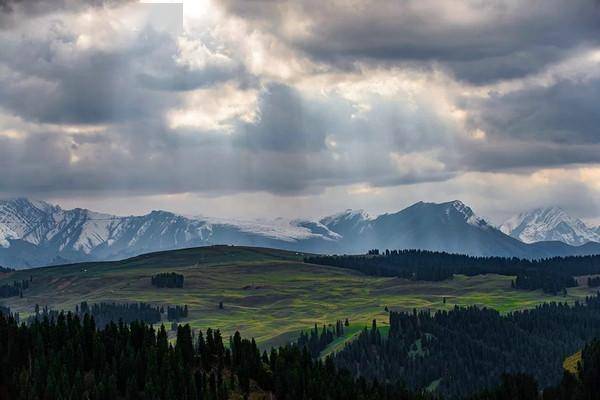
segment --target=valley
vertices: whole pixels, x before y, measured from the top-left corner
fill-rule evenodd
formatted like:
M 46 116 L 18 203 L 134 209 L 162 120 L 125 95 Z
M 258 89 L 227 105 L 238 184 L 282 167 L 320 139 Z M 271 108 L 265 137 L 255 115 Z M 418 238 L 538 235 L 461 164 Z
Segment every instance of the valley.
M 455 305 L 489 307 L 504 312 L 533 307 L 544 302 L 556 301 L 572 303 L 594 293 L 596 289 L 583 286 L 569 289 L 566 297 L 544 294 L 541 290 L 525 291 L 510 288 L 512 277 L 491 274 L 472 276 L 456 275 L 453 279 L 436 282 L 415 281 L 393 277 L 369 276 L 347 269 L 305 263 L 303 253 L 261 248 L 228 246 L 211 246 L 147 254 L 122 261 L 77 264 L 20 270 L 0 275 L 0 284 L 31 279 L 30 287 L 24 291 L 23 297 L 2 298 L 0 302 L 25 317 L 32 313 L 36 304 L 58 310 L 73 310 L 82 300 L 89 303 L 112 302 L 122 303 L 145 302 L 156 305 L 189 305 L 189 316 L 180 323 L 190 323 L 193 329 L 218 328 L 227 336 L 238 330 L 246 337 L 254 337 L 262 348 L 283 344 L 296 338 L 301 330 L 308 330 L 315 324 L 328 324 L 348 318 L 351 324 L 346 337 L 377 319 L 381 326 L 387 325 L 388 317 L 385 307 L 392 311 L 409 311 L 413 309 L 452 309 Z M 160 272 L 177 272 L 185 277 L 184 288 L 157 288 L 151 285 L 151 276 Z

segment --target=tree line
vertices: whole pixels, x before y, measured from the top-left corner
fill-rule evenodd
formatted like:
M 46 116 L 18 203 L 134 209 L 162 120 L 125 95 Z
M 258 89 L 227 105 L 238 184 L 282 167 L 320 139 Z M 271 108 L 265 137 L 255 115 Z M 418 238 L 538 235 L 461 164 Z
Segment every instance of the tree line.
M 238 333 L 229 338 L 229 346 L 225 347 L 223 337 L 218 330 L 208 329 L 195 335 L 188 325 L 178 327 L 176 341 L 170 344 L 164 325 L 157 329 L 143 322 L 135 321 L 129 324 L 111 322 L 102 328 L 97 326 L 93 317 L 87 314 L 82 317 L 72 313 L 60 313 L 54 317 L 35 320 L 30 324 L 17 324 L 12 316 L 0 315 L 0 399 L 90 399 L 97 400 L 161 399 L 184 400 L 192 399 L 221 400 L 232 398 L 249 398 L 251 393 L 282 400 L 313 399 L 351 400 L 426 399 L 426 395 L 412 393 L 399 385 L 371 382 L 361 378 L 355 379 L 346 371 L 335 368 L 332 358 L 325 361 L 313 359 L 306 348 L 289 345 L 261 353 L 254 340 L 243 339 Z
M 557 294 L 567 295 L 567 288 L 579 286 L 577 280 L 573 277 L 568 275 L 549 273 L 539 269 L 533 269 L 517 275 L 515 280 L 510 283 L 513 288 L 524 290 L 532 290 L 541 289 L 544 293 L 556 295 Z
M 95 325 L 101 328 L 112 322 L 130 323 L 134 321 L 142 321 L 148 324 L 155 324 L 160 323 L 166 313 L 167 321 L 178 321 L 188 317 L 188 305 L 178 305 L 163 307 L 165 306 L 157 306 L 142 302 L 138 303 L 109 303 L 105 302 L 90 304 L 85 300 L 75 307 L 74 315 L 83 318 L 84 315 L 89 315 L 94 318 Z M 24 320 L 25 323 L 30 324 L 45 318 L 52 320 L 57 318 L 61 311 L 50 309 L 45 305 L 42 309 L 37 303 L 34 309 L 34 313 Z M 5 314 L 11 313 L 7 306 Z M 4 311 L 0 307 L 0 312 Z M 175 331 L 178 325 L 175 325 Z
M 558 384 L 562 375 L 562 363 L 565 358 L 583 347 L 585 343 L 600 335 L 600 297 L 593 296 L 580 303 L 571 305 L 560 303 L 546 303 L 531 310 L 517 311 L 504 315 L 494 310 L 474 307 L 461 308 L 457 307 L 449 311 L 437 311 L 389 312 L 389 332 L 387 336 L 382 336 L 375 322 L 371 328 L 364 331 L 335 356 L 336 365 L 351 371 L 353 375 L 384 381 L 402 380 L 407 386 L 415 390 L 422 389 L 434 384 L 438 393 L 450 398 L 461 398 L 494 386 L 505 373 L 517 374 L 526 372 L 535 378 L 542 388 Z
M 324 349 L 337 338 L 344 336 L 344 327 L 349 325 L 347 318 L 345 322 L 338 320 L 334 326 L 329 326 L 323 325 L 320 330 L 315 322 L 314 328 L 307 333 L 303 331 L 301 332 L 299 337 L 296 342 L 298 346 L 302 348 L 306 347 L 313 358 L 317 358 Z
M 0 273 L 7 273 L 14 272 L 15 270 L 15 269 L 7 267 L 0 266 Z
M 186 305 L 182 306 L 176 305 L 172 307 L 170 306 L 167 307 L 167 319 L 170 321 L 179 321 L 180 319 L 187 318 L 188 316 L 188 306 Z
M 23 297 L 23 291 L 28 290 L 30 281 L 28 280 L 15 280 L 10 284 L 6 284 L 0 285 L 0 298 L 18 297 L 17 296 Z
M 588 277 L 587 280 L 587 285 L 590 287 L 599 287 L 600 285 L 600 276 L 596 277 Z
M 184 282 L 184 275 L 173 272 L 168 273 L 161 273 L 151 276 L 151 284 L 156 287 L 161 288 L 183 288 Z
M 130 323 L 134 321 L 142 321 L 150 324 L 154 324 L 161 321 L 161 308 L 145 303 L 126 303 L 122 304 L 101 302 L 102 303 L 95 303 L 90 306 L 85 300 L 76 307 L 75 314 L 81 317 L 88 314 L 94 318 L 95 324 L 99 327 L 103 327 L 112 322 L 122 321 L 124 323 Z
M 559 293 L 567 288 L 577 286 L 576 276 L 595 274 L 600 273 L 600 255 L 559 257 L 536 260 L 504 257 L 480 257 L 422 250 L 386 250 L 382 252 L 375 249 L 370 251 L 365 255 L 323 255 L 307 257 L 303 260 L 308 263 L 334 266 L 356 270 L 368 275 L 398 277 L 417 280 L 436 281 L 451 279 L 454 274 L 460 274 L 471 276 L 491 273 L 509 276 L 517 276 L 517 281 L 514 288 L 527 290 L 540 289 L 553 294 Z
M 408 389 L 400 382 L 411 369 L 421 367 L 414 360 L 433 356 L 434 349 L 427 344 L 408 348 L 414 363 L 395 371 L 388 370 L 397 366 L 391 361 L 400 354 L 396 352 L 386 358 L 381 350 L 386 344 L 416 337 L 419 324 L 425 323 L 431 329 L 431 319 L 456 319 L 455 325 L 468 322 L 468 329 L 474 329 L 473 309 L 465 309 L 463 314 L 458 310 L 434 315 L 423 313 L 392 313 L 389 338 L 384 338 L 375 323 L 361 334 L 356 343 L 369 345 L 363 349 L 365 357 L 379 358 L 379 371 L 396 372 L 397 379 L 367 379 L 339 366 L 340 358 L 313 359 L 307 348 L 292 344 L 261 352 L 253 339 L 245 339 L 237 332 L 229 338 L 227 347 L 220 331 L 209 329 L 194 333 L 189 325 L 178 326 L 175 341 L 171 343 L 163 325 L 157 329 L 143 322 L 135 321 L 129 324 L 111 322 L 100 329 L 89 314 L 60 313 L 33 320 L 31 324 L 19 324 L 12 315 L 0 313 L 0 399 L 56 399 L 129 400 L 188 399 L 221 400 L 233 398 L 275 398 L 279 400 L 329 399 L 334 400 L 440 400 L 440 396 L 423 391 Z M 581 368 L 577 374 L 564 373 L 552 386 L 539 385 L 529 363 L 518 371 L 504 372 L 487 388 L 468 397 L 473 400 L 593 400 L 600 392 L 600 342 L 593 340 L 583 347 Z M 444 355 L 447 360 L 438 371 L 445 374 L 442 382 L 461 378 L 455 372 L 466 364 L 455 356 L 485 358 L 489 349 L 471 348 L 473 341 L 468 337 L 469 344 Z M 550 328 L 536 322 L 546 310 L 542 308 L 507 316 L 508 320 L 528 319 L 529 329 L 534 331 Z M 468 369 L 469 378 L 476 380 L 490 372 L 487 368 Z M 511 365 L 498 360 L 489 360 L 500 371 Z M 422 334 L 418 339 L 435 341 L 435 335 Z M 560 375 L 562 367 L 552 362 L 554 375 Z M 558 325 L 566 322 L 564 313 L 559 309 Z M 551 352 L 553 341 L 548 338 L 547 350 Z M 533 356 L 535 352 L 521 354 L 522 359 Z M 549 311 L 557 311 L 556 305 L 547 305 Z M 516 346 L 524 339 L 517 336 L 514 340 Z M 574 335 L 578 338 L 581 327 L 576 327 Z M 427 362 L 434 364 L 438 361 L 429 357 Z M 458 364 L 455 369 L 448 368 L 453 362 Z M 354 360 L 361 367 L 365 366 L 361 360 Z M 485 317 L 480 326 L 490 322 Z
M 538 383 L 535 378 L 526 373 L 510 374 L 504 374 L 501 379 L 501 383 L 495 388 L 486 390 L 472 397 L 468 400 L 592 400 L 597 399 L 600 393 L 600 343 L 599 339 L 594 339 L 582 349 L 582 359 L 575 374 L 565 370 L 559 384 L 540 391 Z

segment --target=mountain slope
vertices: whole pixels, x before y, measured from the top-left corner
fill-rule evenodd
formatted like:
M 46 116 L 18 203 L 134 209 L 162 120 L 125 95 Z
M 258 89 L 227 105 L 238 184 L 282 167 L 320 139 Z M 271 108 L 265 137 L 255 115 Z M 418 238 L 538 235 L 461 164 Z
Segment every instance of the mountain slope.
M 438 204 L 419 202 L 395 214 L 385 214 L 378 217 L 371 223 L 373 235 L 371 243 L 376 243 L 385 248 L 416 248 L 476 255 L 518 256 L 523 257 L 528 255 L 527 247 L 523 243 L 504 234 L 479 217 L 467 206 L 459 201 Z
M 590 243 L 580 246 L 572 246 L 556 240 L 527 244 L 500 231 L 475 214 L 469 207 L 459 201 L 438 204 L 419 202 L 401 211 L 372 218 L 362 211 L 348 210 L 316 221 L 304 220 L 239 221 L 204 217 L 188 217 L 164 211 L 156 211 L 140 216 L 114 216 L 79 208 L 68 210 L 44 202 L 21 199 L 0 201 L 0 265 L 19 268 L 82 261 L 115 260 L 150 252 L 216 244 L 224 244 L 276 248 L 286 250 L 317 253 L 363 253 L 372 248 L 406 249 L 413 248 L 486 256 L 512 256 L 532 258 L 600 253 L 600 243 Z
M 214 244 L 240 244 L 288 249 L 303 249 L 322 248 L 324 243 L 336 240 L 339 236 L 320 225 L 281 221 L 273 223 L 241 222 L 200 218 L 190 218 L 164 211 L 154 211 L 146 215 L 122 217 L 98 213 L 80 208 L 68 210 L 42 202 L 19 198 L 0 202 L 0 265 L 24 267 L 80 261 L 117 259 L 155 251 Z
M 506 221 L 500 228 L 503 232 L 526 243 L 531 243 L 545 241 L 560 241 L 575 246 L 579 246 L 589 242 L 600 242 L 600 234 L 587 226 L 584 222 L 567 214 L 564 210 L 558 207 L 551 207 L 547 208 L 540 208 L 522 213 Z

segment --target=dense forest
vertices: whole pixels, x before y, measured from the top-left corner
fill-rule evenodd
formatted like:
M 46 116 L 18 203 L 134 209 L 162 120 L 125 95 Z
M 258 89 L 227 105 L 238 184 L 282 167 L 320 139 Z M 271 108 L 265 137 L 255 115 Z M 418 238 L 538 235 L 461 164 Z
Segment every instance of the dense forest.
M 103 327 L 112 321 L 116 322 L 121 321 L 125 323 L 130 323 L 134 321 L 142 321 L 150 324 L 154 324 L 161 321 L 161 311 L 159 307 L 144 303 L 121 304 L 113 303 L 100 303 L 89 305 L 85 301 L 76 307 L 75 313 L 81 317 L 87 314 L 91 315 L 94 319 L 96 326 Z
M 588 277 L 587 282 L 588 286 L 591 287 L 599 287 L 600 285 L 600 277 Z
M 497 387 L 483 391 L 469 398 L 469 400 L 597 400 L 600 396 L 600 342 L 596 338 L 582 349 L 582 358 L 576 374 L 564 371 L 560 383 L 556 386 L 546 388 L 540 393 L 538 383 L 532 376 L 525 373 L 511 374 L 504 374 L 501 378 L 501 382 Z
M 314 328 L 307 333 L 306 334 L 303 330 L 296 342 L 299 347 L 306 347 L 313 358 L 317 358 L 325 348 L 336 339 L 344 335 L 344 326 L 348 326 L 348 319 L 345 323 L 339 320 L 337 320 L 335 326 L 323 326 L 320 330 L 315 322 Z
M 178 321 L 188 317 L 188 305 L 182 305 L 167 306 L 166 311 L 164 306 L 156 306 L 145 303 L 108 303 L 102 302 L 89 305 L 85 300 L 76 306 L 74 314 L 82 318 L 86 315 L 91 315 L 94 319 L 95 325 L 101 328 L 112 322 L 117 322 L 130 323 L 134 321 L 142 321 L 148 324 L 157 324 L 162 320 L 165 313 L 168 321 Z M 27 318 L 24 322 L 31 325 L 35 320 L 52 319 L 56 319 L 61 311 L 49 309 L 46 305 L 42 308 L 36 305 L 33 314 Z M 4 311 L 11 311 L 7 307 Z
M 374 321 L 373 327 L 362 332 L 358 339 L 350 343 L 335 356 L 336 365 L 348 369 L 354 374 L 381 381 L 391 381 L 402 380 L 411 388 L 437 387 L 438 391 L 450 398 L 460 398 L 492 386 L 499 381 L 503 373 L 527 373 L 532 375 L 542 387 L 547 387 L 558 383 L 562 375 L 562 361 L 569 355 L 582 348 L 585 343 L 600 335 L 600 297 L 588 297 L 585 302 L 572 305 L 553 303 L 541 305 L 531 310 L 519 311 L 503 315 L 494 310 L 470 307 L 432 313 L 428 311 L 391 312 L 389 319 L 389 335 L 383 338 Z
M 10 284 L 6 284 L 0 285 L 0 298 L 4 298 L 20 296 L 21 297 L 23 296 L 23 292 L 29 288 L 29 280 L 23 280 L 19 281 L 15 280 Z
M 177 305 L 172 307 L 170 306 L 167 307 L 167 319 L 170 321 L 178 321 L 180 320 L 188 317 L 188 307 L 187 305 L 181 306 Z
M 173 272 L 168 273 L 161 273 L 151 276 L 151 284 L 156 287 L 161 288 L 183 288 L 184 282 L 184 276 L 180 274 Z
M 195 336 L 188 325 L 178 327 L 174 344 L 169 343 L 166 329 L 162 326 L 157 330 L 143 322 L 121 323 L 109 323 L 102 329 L 98 329 L 93 318 L 86 313 L 82 318 L 72 313 L 60 313 L 54 318 L 35 319 L 29 324 L 18 325 L 13 317 L 0 314 L 0 399 L 96 399 L 100 400 L 159 399 L 184 400 L 188 399 L 221 400 L 231 398 L 247 398 L 250 393 L 283 400 L 308 399 L 356 400 L 421 399 L 425 397 L 408 391 L 398 385 L 369 382 L 364 379 L 354 379 L 348 372 L 336 369 L 331 358 L 325 361 L 313 360 L 306 348 L 290 345 L 260 353 L 254 340 L 242 339 L 238 332 L 229 339 L 229 346 L 225 347 L 220 331 L 210 329 Z
M 488 310 L 466 309 L 435 313 L 391 313 L 389 337 L 383 338 L 375 324 L 336 357 L 323 360 L 312 357 L 307 346 L 292 344 L 261 353 L 254 340 L 243 339 L 237 332 L 226 341 L 217 329 L 194 333 L 188 325 L 177 327 L 176 341 L 170 342 L 164 325 L 157 329 L 143 322 L 119 323 L 110 322 L 100 329 L 90 314 L 55 313 L 20 325 L 7 309 L 0 310 L 0 399 L 92 399 L 96 400 L 189 399 L 218 400 L 237 398 L 272 399 L 391 400 L 442 399 L 436 394 L 407 389 L 402 382 L 410 379 L 413 369 L 420 369 L 426 375 L 443 377 L 438 385 L 442 392 L 454 386 L 455 392 L 447 393 L 445 398 L 457 398 L 458 385 L 468 385 L 462 392 L 471 392 L 469 400 L 596 400 L 600 391 L 600 342 L 593 340 L 583 347 L 581 368 L 575 376 L 562 370 L 559 358 L 573 346 L 563 344 L 563 339 L 578 341 L 588 336 L 586 324 L 599 325 L 596 319 L 582 317 L 583 309 L 599 309 L 598 298 L 573 307 L 552 304 L 502 317 Z M 555 329 L 570 323 L 574 324 L 573 333 L 566 329 Z M 553 386 L 546 385 L 545 373 L 551 373 Z M 551 313 L 558 315 L 554 325 L 549 322 Z M 378 370 L 380 378 L 365 378 Z M 343 365 L 351 356 L 355 357 L 350 366 Z M 478 385 L 486 385 L 484 390 L 472 392 Z M 344 329 L 339 323 L 333 331 Z M 355 376 L 358 367 L 363 376 Z M 441 340 L 443 333 L 449 338 Z
M 452 278 L 453 274 L 462 274 L 470 276 L 491 273 L 519 277 L 515 282 L 515 288 L 526 290 L 541 289 L 548 293 L 558 294 L 567 288 L 577 286 L 577 281 L 572 277 L 600 273 L 600 255 L 586 256 L 558 257 L 538 260 L 498 257 L 478 257 L 421 250 L 386 250 L 382 253 L 378 250 L 370 250 L 367 255 L 340 255 L 307 257 L 304 261 L 308 263 L 334 266 L 356 270 L 368 275 L 383 276 L 394 276 L 415 280 L 438 281 Z

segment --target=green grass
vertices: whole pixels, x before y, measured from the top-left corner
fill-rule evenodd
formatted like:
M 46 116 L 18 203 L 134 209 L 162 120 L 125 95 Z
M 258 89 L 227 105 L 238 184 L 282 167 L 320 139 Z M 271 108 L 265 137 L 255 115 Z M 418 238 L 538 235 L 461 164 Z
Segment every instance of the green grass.
M 583 352 L 579 351 L 574 354 L 566 358 L 563 363 L 563 368 L 568 371 L 574 374 L 577 374 L 578 370 L 578 365 L 581 361 L 582 355 L 582 353 Z
M 574 301 L 594 292 L 585 287 L 570 289 L 567 298 L 546 295 L 539 291 L 518 291 L 510 288 L 511 277 L 493 275 L 469 277 L 459 276 L 445 282 L 416 282 L 395 278 L 368 277 L 346 269 L 306 264 L 302 263 L 302 255 L 294 252 L 243 247 L 216 246 L 151 254 L 119 262 L 105 263 L 87 263 L 20 271 L 0 276 L 0 282 L 34 277 L 30 288 L 23 299 L 15 298 L 3 299 L 2 303 L 23 314 L 32 313 L 35 304 L 46 305 L 55 309 L 73 309 L 80 301 L 146 302 L 156 304 L 188 304 L 191 313 L 187 321 L 195 328 L 220 328 L 226 336 L 238 330 L 245 336 L 253 336 L 263 346 L 282 344 L 296 337 L 301 330 L 308 330 L 316 323 L 323 325 L 347 318 L 352 322 L 344 340 L 336 340 L 326 351 L 335 351 L 364 326 L 369 326 L 375 318 L 383 330 L 388 319 L 385 305 L 391 310 L 410 310 L 414 308 L 449 309 L 455 305 L 474 305 L 492 307 L 504 312 L 531 307 L 546 301 Z M 185 275 L 184 289 L 157 289 L 150 285 L 150 276 L 161 271 L 174 271 Z M 224 302 L 224 310 L 217 308 L 220 301 Z M 443 297 L 448 299 L 443 305 Z
M 344 335 L 337 338 L 331 343 L 321 352 L 320 357 L 324 358 L 343 349 L 346 343 L 357 338 L 364 328 L 371 328 L 366 324 L 357 324 L 356 323 L 344 328 Z

